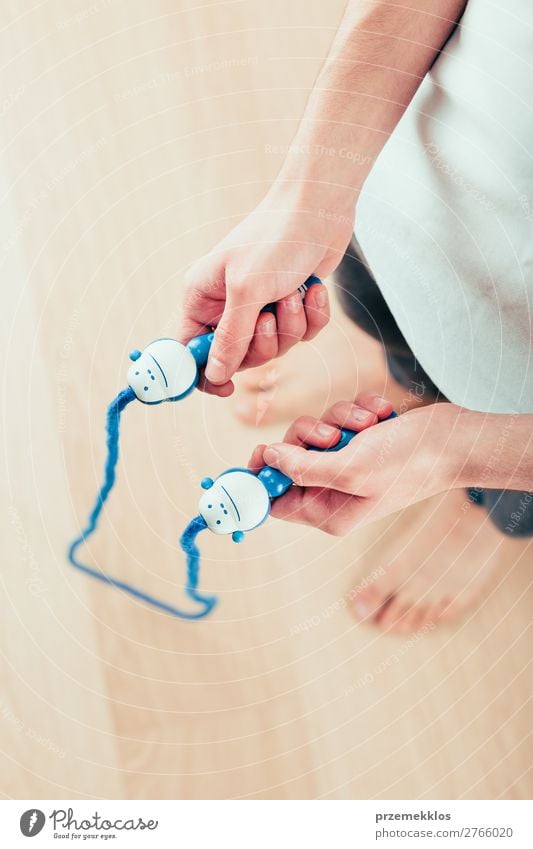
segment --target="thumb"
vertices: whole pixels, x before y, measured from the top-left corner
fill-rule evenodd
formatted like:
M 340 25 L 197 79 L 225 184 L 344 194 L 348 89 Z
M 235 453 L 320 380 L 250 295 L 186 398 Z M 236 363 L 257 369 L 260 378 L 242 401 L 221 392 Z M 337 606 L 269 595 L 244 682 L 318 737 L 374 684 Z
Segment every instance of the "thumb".
M 226 302 L 223 314 L 216 328 L 205 372 L 208 380 L 215 385 L 224 383 L 230 380 L 241 364 L 248 351 L 249 346 L 255 331 L 255 327 L 261 304 L 242 303 L 240 297 L 228 293 L 228 298 Z
M 292 479 L 296 485 L 306 487 L 316 486 L 330 489 L 334 489 L 351 494 L 354 490 L 353 476 L 347 452 L 312 451 L 304 448 L 283 443 L 277 443 L 267 447 L 264 452 L 263 457 L 267 464 L 279 470 Z

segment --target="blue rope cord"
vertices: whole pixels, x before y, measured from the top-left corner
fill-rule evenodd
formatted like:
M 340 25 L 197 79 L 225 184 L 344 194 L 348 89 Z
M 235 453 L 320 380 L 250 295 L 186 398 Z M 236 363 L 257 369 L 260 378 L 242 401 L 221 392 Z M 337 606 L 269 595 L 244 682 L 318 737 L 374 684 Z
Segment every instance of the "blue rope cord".
M 182 549 L 186 556 L 187 562 L 187 578 L 186 593 L 192 599 L 204 605 L 205 609 L 198 618 L 200 618 L 208 614 L 217 603 L 217 598 L 212 596 L 205 596 L 197 592 L 199 581 L 200 559 L 200 553 L 196 541 L 198 534 L 203 530 L 208 528 L 203 516 L 199 515 L 192 519 L 181 536 L 179 541 Z
M 107 454 L 104 470 L 104 479 L 85 527 L 80 534 L 71 544 L 68 551 L 68 560 L 71 565 L 82 572 L 122 591 L 162 611 L 181 619 L 194 620 L 202 618 L 208 614 L 216 604 L 216 598 L 204 596 L 197 592 L 199 577 L 199 553 L 195 542 L 197 534 L 207 526 L 201 517 L 194 518 L 182 536 L 180 542 L 187 556 L 187 579 L 186 592 L 190 598 L 203 605 L 204 609 L 194 613 L 183 611 L 127 583 L 112 577 L 103 572 L 85 565 L 76 559 L 76 551 L 96 530 L 101 513 L 115 482 L 119 451 L 120 416 L 122 412 L 128 404 L 136 398 L 134 391 L 129 387 L 121 391 L 109 406 L 106 419 L 106 436 Z

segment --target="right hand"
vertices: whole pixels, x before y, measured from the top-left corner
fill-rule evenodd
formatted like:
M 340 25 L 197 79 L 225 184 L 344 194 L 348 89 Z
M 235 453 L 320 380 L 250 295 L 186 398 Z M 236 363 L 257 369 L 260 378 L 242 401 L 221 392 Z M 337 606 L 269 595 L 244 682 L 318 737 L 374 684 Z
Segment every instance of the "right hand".
M 389 417 L 393 408 L 392 402 L 372 393 L 361 393 L 354 400 L 337 402 L 319 419 L 303 415 L 292 424 L 281 443 L 256 446 L 248 466 L 255 474 L 265 465 L 278 469 L 295 483 L 286 493 L 273 501 L 271 513 L 273 517 L 312 526 L 334 535 L 345 535 L 355 528 L 392 514 L 426 498 L 462 485 L 461 479 L 475 438 L 475 430 L 464 429 L 473 421 L 479 439 L 479 421 L 470 412 L 450 403 L 438 403 L 410 410 L 398 417 L 374 427 L 380 421 Z M 340 427 L 360 434 L 339 451 L 326 451 L 338 443 Z M 309 447 L 323 449 L 319 452 L 309 451 Z
M 215 394 L 228 395 L 233 389 L 231 378 L 237 370 L 260 365 L 284 353 L 298 341 L 312 339 L 329 321 L 328 294 L 325 285 L 310 286 L 303 303 L 297 289 L 312 273 L 321 278 L 330 274 L 340 263 L 352 234 L 355 208 L 347 202 L 345 213 L 326 216 L 324 209 L 310 210 L 293 198 L 293 190 L 274 190 L 206 256 L 193 265 L 187 274 L 184 313 L 179 338 L 184 342 L 215 327 L 215 335 L 206 369 L 203 388 Z M 276 314 L 259 312 L 265 305 L 276 301 Z

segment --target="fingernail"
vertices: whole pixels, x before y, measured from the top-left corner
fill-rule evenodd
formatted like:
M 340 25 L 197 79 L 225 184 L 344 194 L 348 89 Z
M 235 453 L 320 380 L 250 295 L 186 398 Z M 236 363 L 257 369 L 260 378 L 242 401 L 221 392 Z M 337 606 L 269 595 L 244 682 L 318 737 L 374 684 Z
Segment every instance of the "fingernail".
M 370 415 L 374 415 L 366 411 L 360 410 L 356 410 L 351 413 L 350 416 L 354 421 L 360 422 L 367 421 Z
M 334 435 L 337 429 L 324 423 L 319 423 L 316 427 L 316 432 L 320 435 L 328 437 Z
M 208 361 L 205 374 L 209 381 L 216 384 L 225 382 L 227 378 L 227 368 L 221 361 L 211 356 Z
M 302 302 L 300 294 L 295 294 L 285 301 L 285 303 L 289 311 L 296 314 L 301 307 Z
M 267 463 L 274 463 L 278 462 L 279 458 L 279 451 L 273 447 L 267 447 L 263 454 L 264 458 Z
M 326 288 L 321 284 L 315 284 L 316 291 L 315 296 L 315 302 L 316 306 L 320 308 L 324 308 L 327 304 L 328 300 L 328 294 Z
M 273 319 L 263 323 L 261 326 L 261 335 L 271 335 L 274 333 L 276 326 L 276 321 Z
M 375 395 L 375 400 L 379 403 L 383 404 L 387 404 L 389 403 L 388 399 L 384 398 L 383 396 L 377 395 L 376 397 Z

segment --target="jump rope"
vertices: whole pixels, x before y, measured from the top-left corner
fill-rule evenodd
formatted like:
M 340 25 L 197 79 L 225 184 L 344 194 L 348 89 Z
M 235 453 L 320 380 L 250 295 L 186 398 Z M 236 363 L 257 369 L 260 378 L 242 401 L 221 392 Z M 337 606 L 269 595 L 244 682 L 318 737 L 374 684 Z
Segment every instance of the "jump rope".
M 207 477 L 200 482 L 204 492 L 200 498 L 198 515 L 192 519 L 180 537 L 180 546 L 186 557 L 186 575 L 185 592 L 200 608 L 194 612 L 185 611 L 110 575 L 102 569 L 95 569 L 77 560 L 77 549 L 96 531 L 101 513 L 115 483 L 118 460 L 121 416 L 125 408 L 136 399 L 149 405 L 182 400 L 192 392 L 198 383 L 200 370 L 206 366 L 214 332 L 193 338 L 186 346 L 170 338 L 157 339 L 143 349 L 130 352 L 131 365 L 127 375 L 128 384 L 109 405 L 106 418 L 106 438 L 107 454 L 104 467 L 104 478 L 84 528 L 68 548 L 68 560 L 75 568 L 152 606 L 179 619 L 198 620 L 208 615 L 217 603 L 217 598 L 199 592 L 200 570 L 200 555 L 196 540 L 201 531 L 208 529 L 217 535 L 231 535 L 234 542 L 241 543 L 246 533 L 262 525 L 268 518 L 273 500 L 283 495 L 293 483 L 292 479 L 272 467 L 264 466 L 257 474 L 245 468 L 229 468 L 214 479 Z M 340 429 L 338 442 L 331 448 L 313 450 L 340 451 L 357 433 L 346 429 Z M 322 284 L 318 277 L 312 276 L 299 289 L 302 299 L 310 286 Z M 275 312 L 275 305 L 269 303 L 262 311 Z M 397 416 L 394 411 L 389 418 Z

